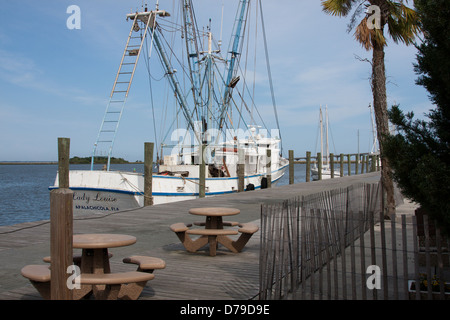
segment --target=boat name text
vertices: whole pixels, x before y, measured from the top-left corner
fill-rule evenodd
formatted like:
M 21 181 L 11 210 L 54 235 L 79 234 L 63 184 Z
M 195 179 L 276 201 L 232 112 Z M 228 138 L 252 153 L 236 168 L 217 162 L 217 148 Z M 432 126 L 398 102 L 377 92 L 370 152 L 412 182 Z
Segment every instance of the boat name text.
M 85 201 L 86 205 L 90 203 L 90 201 L 101 202 L 117 202 L 117 198 L 113 196 L 109 195 L 103 195 L 99 192 L 93 197 L 92 197 L 88 194 L 84 193 L 81 195 L 80 193 L 74 192 L 73 199 L 75 201 Z

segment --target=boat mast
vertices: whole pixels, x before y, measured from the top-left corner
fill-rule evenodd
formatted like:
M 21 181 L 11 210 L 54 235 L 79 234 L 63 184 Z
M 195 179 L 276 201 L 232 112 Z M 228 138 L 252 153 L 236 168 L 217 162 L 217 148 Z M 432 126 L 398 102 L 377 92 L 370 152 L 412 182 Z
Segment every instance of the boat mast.
M 326 118 L 326 163 L 328 167 L 329 161 L 329 145 L 328 124 L 328 113 L 327 104 L 326 106 L 326 110 L 325 114 Z
M 320 105 L 320 114 L 319 118 L 320 126 L 320 137 L 321 155 L 321 160 L 322 162 L 324 157 L 323 152 L 323 121 L 322 108 Z M 323 168 L 323 163 L 322 166 Z
M 240 39 L 243 37 L 243 33 L 242 28 L 245 20 L 245 16 L 248 6 L 249 0 L 240 0 L 239 7 L 237 13 L 237 18 L 235 22 L 235 29 L 233 35 L 232 47 L 229 53 L 230 57 L 228 61 L 228 71 L 226 80 L 225 85 L 225 89 L 223 99 L 223 103 L 222 108 L 219 119 L 219 131 L 223 126 L 224 121 L 226 113 L 231 99 L 231 91 L 237 83 L 238 79 L 239 78 L 235 78 L 237 68 L 236 64 L 238 56 L 240 55 L 239 48 Z
M 212 79 L 213 81 L 212 72 L 212 34 L 210 30 L 208 33 L 208 43 L 207 64 L 207 70 L 208 92 L 208 96 L 207 113 L 206 120 L 207 128 L 211 128 L 212 122 L 212 105 L 213 99 L 212 90 Z M 204 142 L 206 139 L 206 137 L 204 137 Z
M 214 92 L 214 68 L 215 58 L 214 53 L 219 53 L 221 49 L 213 50 L 212 43 L 211 21 L 210 19 L 210 24 L 207 28 L 208 32 L 207 31 L 208 45 L 206 51 L 201 51 L 200 53 L 206 56 L 200 60 L 205 62 L 205 78 L 201 82 L 207 84 L 207 101 L 208 102 L 204 103 L 206 109 L 203 113 L 202 117 L 203 127 L 203 142 L 206 143 L 212 137 L 207 137 L 206 134 L 208 129 L 213 129 L 213 118 L 214 110 L 213 112 Z
M 199 66 L 199 52 L 197 38 L 197 29 L 195 24 L 193 8 L 192 4 L 192 0 L 184 0 L 183 7 L 184 30 L 186 46 L 188 58 L 189 71 L 190 78 L 192 85 L 192 90 L 195 108 L 200 107 L 201 97 L 200 79 Z
M 195 126 L 192 120 L 189 110 L 187 102 L 182 92 L 178 81 L 175 72 L 176 72 L 170 63 L 164 48 L 161 43 L 159 39 L 158 33 L 152 27 L 152 32 L 154 32 L 154 36 L 153 39 L 157 50 L 163 62 L 164 67 L 170 81 L 169 81 L 175 93 L 176 98 L 181 107 L 185 117 L 188 123 L 188 127 L 191 127 L 195 133 Z M 194 136 L 198 139 L 197 135 Z

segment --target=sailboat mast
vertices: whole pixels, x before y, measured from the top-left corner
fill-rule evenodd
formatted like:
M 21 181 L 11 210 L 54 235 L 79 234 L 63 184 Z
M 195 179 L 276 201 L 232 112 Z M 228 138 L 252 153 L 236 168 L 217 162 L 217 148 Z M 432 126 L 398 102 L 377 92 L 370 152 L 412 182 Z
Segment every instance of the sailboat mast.
M 320 105 L 320 118 L 319 116 L 320 124 L 320 138 L 321 154 L 321 161 L 323 162 L 323 130 L 323 121 L 322 108 Z
M 326 163 L 328 166 L 329 160 L 329 142 L 328 137 L 329 139 L 328 130 L 328 113 L 327 104 L 326 106 L 325 116 L 326 118 Z

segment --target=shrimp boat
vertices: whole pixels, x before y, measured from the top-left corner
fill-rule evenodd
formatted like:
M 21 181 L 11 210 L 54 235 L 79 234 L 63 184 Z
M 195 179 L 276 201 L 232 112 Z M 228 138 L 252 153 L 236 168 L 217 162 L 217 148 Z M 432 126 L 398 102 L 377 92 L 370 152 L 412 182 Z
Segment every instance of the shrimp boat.
M 237 173 L 239 164 L 244 164 L 244 190 L 253 190 L 266 187 L 269 177 L 273 185 L 283 176 L 288 165 L 288 160 L 282 157 L 280 128 L 270 129 L 257 124 L 264 122 L 256 110 L 255 98 L 250 95 L 249 82 L 240 80 L 247 74 L 240 66 L 242 43 L 250 32 L 246 31 L 248 15 L 251 7 L 249 0 L 239 0 L 227 57 L 222 57 L 221 40 L 217 41 L 213 36 L 210 25 L 202 31 L 197 26 L 192 0 L 183 0 L 176 11 L 182 15 L 181 19 L 170 20 L 171 14 L 164 10 L 160 10 L 157 2 L 155 10 L 148 11 L 146 6 L 139 12 L 127 14 L 127 20 L 132 22 L 130 31 L 92 154 L 90 170 L 69 170 L 69 186 L 74 192 L 74 213 L 115 212 L 144 206 L 144 175 L 140 173 L 110 170 L 111 156 L 116 134 L 140 56 L 144 55 L 149 74 L 158 67 L 172 93 L 175 116 L 164 136 L 170 138 L 157 145 L 157 168 L 152 176 L 152 201 L 153 205 L 198 198 L 200 194 L 200 166 L 205 165 L 205 186 L 203 190 L 205 197 L 237 192 L 239 178 Z M 94 170 L 94 162 L 102 155 L 108 158 L 104 170 Z M 183 45 L 174 45 L 164 35 L 165 31 L 173 39 L 178 31 Z M 185 58 L 175 58 L 174 54 L 178 48 Z M 58 175 L 50 188 L 58 188 Z M 271 156 L 270 160 L 266 155 L 269 148 Z M 277 119 L 275 106 L 273 119 Z

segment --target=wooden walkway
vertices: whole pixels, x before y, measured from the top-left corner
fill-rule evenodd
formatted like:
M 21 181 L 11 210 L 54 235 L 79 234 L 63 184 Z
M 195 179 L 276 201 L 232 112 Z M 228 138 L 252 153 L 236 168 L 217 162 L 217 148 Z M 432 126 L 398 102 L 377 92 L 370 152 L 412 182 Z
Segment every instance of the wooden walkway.
M 115 233 L 137 236 L 137 243 L 131 246 L 111 249 L 111 267 L 113 271 L 124 271 L 135 270 L 134 266 L 122 263 L 122 258 L 132 254 L 148 255 L 158 257 L 166 261 L 166 268 L 155 272 L 155 280 L 150 280 L 139 299 L 144 300 L 176 300 L 180 299 L 221 300 L 237 300 L 258 299 L 259 281 L 259 254 L 260 232 L 255 234 L 241 253 L 235 254 L 220 246 L 215 257 L 210 257 L 206 248 L 196 253 L 187 253 L 176 236 L 168 227 L 174 222 L 193 222 L 199 218 L 188 214 L 188 208 L 218 206 L 239 208 L 242 212 L 234 219 L 240 222 L 253 222 L 259 224 L 262 203 L 277 201 L 362 182 L 375 183 L 379 181 L 379 172 L 361 175 L 321 181 L 276 187 L 269 189 L 239 193 L 147 207 L 108 215 L 74 216 L 74 233 Z M 39 295 L 27 280 L 21 276 L 20 269 L 27 264 L 43 264 L 42 257 L 50 255 L 50 225 L 48 220 L 11 226 L 0 226 L 0 259 L 2 267 L 0 271 L 0 300 L 18 300 L 40 299 Z

